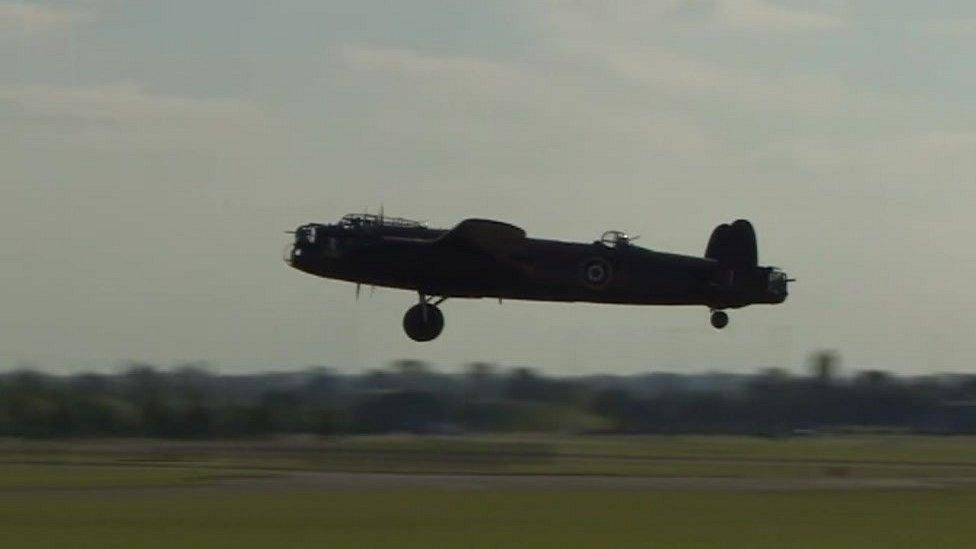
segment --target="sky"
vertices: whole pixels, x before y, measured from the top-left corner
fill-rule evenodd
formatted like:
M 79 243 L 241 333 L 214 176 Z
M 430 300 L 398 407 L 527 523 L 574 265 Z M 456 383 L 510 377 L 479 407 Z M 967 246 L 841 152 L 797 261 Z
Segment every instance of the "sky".
M 451 371 L 473 361 L 533 366 L 552 373 L 800 369 L 817 349 L 836 349 L 848 370 L 875 368 L 914 373 L 969 372 L 976 357 L 976 255 L 972 206 L 976 203 L 975 6 L 970 2 L 720 0 L 409 2 L 295 0 L 159 1 L 84 0 L 0 2 L 0 371 L 31 365 L 55 371 L 113 370 L 131 360 L 166 365 L 205 360 L 227 373 L 325 365 L 349 372 L 380 367 L 397 358 L 417 358 Z M 356 299 L 353 285 L 299 274 L 281 261 L 287 231 L 307 221 L 325 222 L 382 205 L 386 212 L 448 227 L 469 216 L 502 219 L 525 228 L 530 236 L 589 242 L 606 229 L 626 229 L 649 248 L 700 255 L 714 225 L 745 217 L 757 226 L 762 263 L 780 266 L 798 279 L 786 304 L 734 310 L 730 327 L 720 333 L 709 327 L 706 309 L 453 300 L 444 303 L 446 330 L 434 343 L 414 344 L 401 332 L 401 315 L 417 298 L 409 292 L 379 288 Z

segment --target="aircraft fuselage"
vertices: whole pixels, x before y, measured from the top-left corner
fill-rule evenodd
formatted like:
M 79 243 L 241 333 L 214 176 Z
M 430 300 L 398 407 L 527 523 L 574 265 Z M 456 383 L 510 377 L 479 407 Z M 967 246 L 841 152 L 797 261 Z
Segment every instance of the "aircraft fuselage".
M 313 275 L 364 284 L 418 291 L 423 295 L 457 298 L 484 298 L 647 305 L 703 305 L 715 309 L 734 308 L 756 303 L 780 303 L 786 299 L 786 285 L 781 271 L 766 267 L 733 270 L 716 259 L 659 252 L 636 246 L 624 237 L 615 241 L 580 243 L 530 238 L 509 239 L 502 245 L 460 245 L 444 242 L 449 231 L 418 226 L 397 226 L 341 223 L 332 225 L 310 224 L 297 228 L 295 242 L 286 259 L 295 268 Z

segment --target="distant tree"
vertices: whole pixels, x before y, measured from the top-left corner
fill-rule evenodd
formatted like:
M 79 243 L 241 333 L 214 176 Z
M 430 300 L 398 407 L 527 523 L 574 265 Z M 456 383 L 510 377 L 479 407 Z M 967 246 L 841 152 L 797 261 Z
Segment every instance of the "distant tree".
M 165 397 L 166 387 L 165 376 L 157 371 L 153 366 L 142 363 L 132 363 L 122 375 L 126 395 L 135 402 L 144 406 L 150 403 L 160 401 Z
M 483 362 L 476 362 L 467 365 L 464 370 L 463 383 L 463 389 L 465 398 L 469 400 L 474 399 L 479 400 L 496 399 L 501 397 L 501 380 L 495 365 Z
M 263 416 L 270 423 L 270 430 L 275 432 L 292 433 L 305 431 L 303 403 L 298 392 L 291 390 L 284 390 L 276 389 L 267 391 L 262 396 L 260 404 Z
M 976 375 L 966 375 L 959 384 L 959 393 L 962 398 L 976 399 Z
M 381 370 L 371 370 L 360 378 L 360 382 L 363 388 L 367 390 L 386 390 L 393 389 L 396 384 L 394 377 L 388 372 Z
M 657 373 L 627 376 L 552 377 L 527 367 L 503 371 L 488 363 L 468 364 L 463 374 L 439 373 L 422 361 L 396 361 L 390 369 L 357 374 L 339 374 L 320 367 L 293 373 L 220 375 L 204 365 L 191 363 L 169 371 L 138 363 L 117 374 L 48 375 L 25 369 L 0 374 L 0 435 L 28 437 L 99 436 L 138 436 L 198 438 L 260 436 L 277 433 L 426 432 L 457 428 L 475 431 L 504 431 L 534 429 L 607 429 L 620 432 L 671 433 L 743 433 L 776 435 L 802 428 L 859 425 L 944 433 L 976 431 L 976 376 L 952 375 L 901 377 L 879 370 L 861 372 L 848 379 L 837 377 L 836 355 L 825 351 L 810 356 L 811 376 L 791 377 L 786 370 L 769 369 L 752 376 L 663 374 Z
M 312 401 L 321 403 L 334 399 L 339 387 L 339 379 L 326 368 L 322 367 L 318 367 L 309 370 L 307 373 L 307 378 L 303 388 L 303 397 Z
M 436 396 L 430 393 L 414 391 L 402 391 L 367 396 L 357 404 L 353 413 L 353 426 L 356 431 L 370 433 L 407 432 L 427 432 L 435 429 L 445 421 L 447 408 L 446 404 Z
M 889 385 L 892 380 L 890 374 L 879 370 L 865 370 L 857 374 L 855 378 L 855 385 L 874 387 L 876 388 Z
M 595 395 L 590 405 L 590 410 L 597 414 L 610 420 L 613 430 L 622 431 L 639 430 L 639 417 L 641 411 L 635 398 L 627 391 L 620 389 L 613 388 L 601 391 Z
M 78 393 L 83 393 L 87 394 L 96 393 L 104 393 L 110 390 L 110 384 L 108 376 L 95 373 L 82 373 L 70 379 L 70 386 L 72 390 Z
M 814 353 L 811 359 L 811 373 L 813 378 L 824 384 L 828 384 L 832 383 L 836 376 L 839 364 L 839 358 L 837 354 L 832 351 L 825 350 Z
M 104 394 L 94 393 L 82 393 L 68 403 L 75 435 L 84 436 L 125 435 L 139 434 L 142 426 L 142 419 L 138 409 L 126 400 Z
M 547 394 L 547 390 L 548 386 L 545 380 L 530 368 L 520 367 L 511 371 L 506 382 L 505 391 L 505 395 L 509 398 L 516 400 L 547 400 L 551 395 Z
M 393 370 L 403 376 L 421 376 L 430 373 L 432 370 L 429 364 L 423 361 L 412 359 L 402 359 L 393 362 Z
M 184 399 L 203 400 L 210 400 L 216 396 L 215 377 L 206 363 L 197 362 L 179 365 L 170 376 L 173 391 L 180 397 Z

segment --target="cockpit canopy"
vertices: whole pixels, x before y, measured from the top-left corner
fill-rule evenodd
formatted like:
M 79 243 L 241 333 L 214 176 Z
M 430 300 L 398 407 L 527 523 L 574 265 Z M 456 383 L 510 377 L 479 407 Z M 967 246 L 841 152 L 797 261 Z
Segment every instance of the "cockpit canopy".
M 605 231 L 598 242 L 599 243 L 609 248 L 613 248 L 622 247 L 627 245 L 637 237 L 631 237 L 625 232 L 617 230 L 609 230 Z
M 344 228 L 355 228 L 377 226 L 404 228 L 416 228 L 423 227 L 424 223 L 408 219 L 396 217 L 389 217 L 381 215 L 361 213 L 359 214 L 348 214 L 342 217 L 338 224 Z

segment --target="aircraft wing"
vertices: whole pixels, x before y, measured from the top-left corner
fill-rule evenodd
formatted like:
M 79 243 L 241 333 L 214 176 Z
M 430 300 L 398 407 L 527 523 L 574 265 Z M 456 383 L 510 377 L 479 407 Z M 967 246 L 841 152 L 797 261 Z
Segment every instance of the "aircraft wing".
M 498 221 L 483 219 L 466 219 L 436 240 L 436 244 L 454 246 L 483 251 L 495 256 L 503 254 L 525 239 L 526 235 L 525 230 L 513 225 Z

